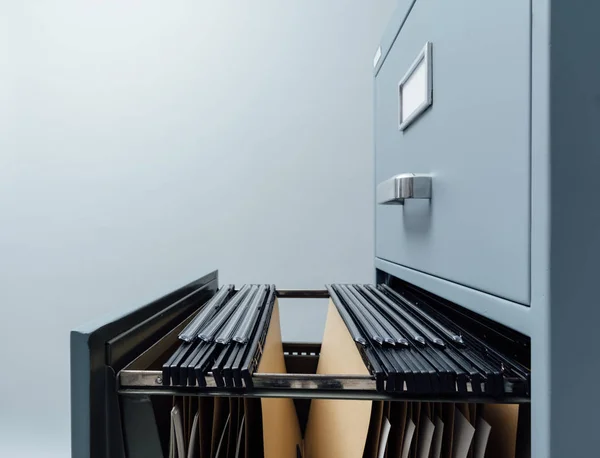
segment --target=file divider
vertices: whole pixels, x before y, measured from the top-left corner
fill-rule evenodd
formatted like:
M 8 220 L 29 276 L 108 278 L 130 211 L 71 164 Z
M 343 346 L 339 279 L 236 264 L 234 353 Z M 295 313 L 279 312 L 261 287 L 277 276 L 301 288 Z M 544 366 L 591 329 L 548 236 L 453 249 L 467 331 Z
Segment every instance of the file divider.
M 409 308 L 405 303 L 406 299 L 398 300 L 397 293 L 384 286 L 377 288 L 371 286 L 331 285 L 329 289 L 337 293 L 335 299 L 339 305 L 338 309 L 346 308 L 347 318 L 353 320 L 356 329 L 364 329 L 371 338 L 366 345 L 372 347 L 372 354 L 377 355 L 377 360 L 381 362 L 386 375 L 386 391 L 402 391 L 434 394 L 441 391 L 467 393 L 467 383 L 471 384 L 475 392 L 479 392 L 483 383 L 485 387 L 485 393 L 491 396 L 501 396 L 504 392 L 503 370 L 517 366 L 509 362 L 507 358 L 494 352 L 481 351 L 481 342 L 462 329 L 459 333 L 451 331 L 439 320 L 433 318 L 429 321 L 427 312 L 421 309 L 419 314 L 414 312 L 412 303 Z M 374 323 L 377 319 L 358 307 L 357 302 L 365 309 L 379 307 L 382 312 L 387 312 L 388 319 L 399 318 L 396 324 L 404 328 L 413 339 L 412 345 L 404 349 L 396 346 L 386 349 L 386 339 L 382 338 Z M 414 383 L 409 379 L 407 384 L 400 386 L 395 375 L 398 371 L 395 362 L 400 360 L 404 363 L 400 369 L 404 374 L 411 373 Z M 523 375 L 526 371 L 512 371 L 512 377 L 520 378 L 520 382 L 525 382 Z M 451 383 L 450 378 L 456 378 L 455 383 Z M 426 336 L 423 340 L 419 336 Z
M 187 385 L 192 386 L 197 384 L 201 387 L 207 386 L 205 380 L 202 376 L 199 380 L 196 375 L 195 368 L 203 357 L 211 344 L 203 344 L 198 345 L 193 355 L 193 357 L 190 361 L 186 361 L 185 368 L 187 371 Z
M 224 346 L 217 344 L 219 346 L 218 349 L 219 356 L 215 360 L 212 366 L 211 372 L 217 386 L 218 387 L 226 387 L 222 372 L 223 366 L 226 360 L 229 356 L 234 347 L 232 346 Z
M 465 331 L 459 326 L 455 324 L 452 326 L 459 331 L 451 334 L 460 335 L 460 342 L 458 342 L 456 337 L 452 339 L 457 343 L 457 349 L 460 353 L 462 348 L 468 346 L 473 350 L 465 350 L 466 358 L 473 361 L 477 366 L 481 367 L 486 379 L 486 393 L 497 396 L 502 394 L 504 384 L 503 379 L 505 375 L 499 368 L 504 368 L 511 372 L 515 373 L 519 378 L 529 380 L 529 371 L 523 366 L 515 361 L 500 354 L 493 348 L 483 342 L 478 338 Z M 420 307 L 421 312 L 428 315 L 432 315 L 440 324 L 449 327 L 453 324 L 447 324 L 447 318 L 437 312 L 427 303 L 427 299 L 420 298 L 407 288 L 399 291 L 395 291 L 385 284 L 379 287 L 381 291 L 392 297 L 400 299 L 406 304 L 410 305 L 413 309 Z M 472 374 L 476 379 L 480 374 Z
M 246 299 L 248 295 L 253 296 L 256 292 L 256 286 L 246 285 L 235 294 L 232 299 L 223 306 L 213 318 L 212 320 L 206 322 L 203 327 L 198 333 L 199 338 L 206 342 L 212 342 L 220 330 L 228 321 L 238 305 Z
M 386 310 L 389 315 L 404 332 L 408 334 L 412 341 L 421 345 L 425 345 L 426 341 L 421 332 L 414 327 L 412 323 L 410 323 L 402 313 L 402 311 L 397 308 L 393 301 L 390 300 L 376 291 L 372 291 L 374 293 L 371 297 L 374 303 Z
M 405 346 L 409 346 L 409 342 L 402 332 L 399 327 L 394 321 L 393 316 L 391 320 L 389 316 L 380 306 L 378 309 L 372 306 L 373 310 L 377 310 L 380 320 L 385 322 L 385 325 L 390 333 L 394 335 L 395 343 Z M 355 290 L 360 293 L 359 298 L 364 306 L 369 307 L 369 303 L 377 305 L 381 305 L 373 296 L 368 293 L 364 286 L 358 285 Z
M 341 302 L 339 297 L 337 293 L 331 286 L 332 285 L 327 285 L 327 290 L 342 319 L 346 325 L 354 341 L 358 344 L 363 346 L 367 344 L 367 341 L 361 329 L 360 331 L 345 308 L 340 306 Z
M 212 363 L 214 359 L 214 355 L 217 348 L 217 344 L 213 342 L 213 343 L 206 345 L 206 349 L 202 357 L 198 362 L 194 368 L 194 371 L 198 385 L 203 384 L 200 386 L 207 386 L 205 374 Z
M 268 330 L 271 317 L 276 298 L 275 293 L 275 285 L 271 285 L 269 289 L 269 295 L 253 339 L 248 347 L 240 369 L 241 373 L 241 377 L 244 381 L 246 387 L 253 387 L 252 375 L 258 365 Z
M 452 327 L 456 329 L 462 340 L 463 335 L 469 341 L 469 345 L 491 360 L 495 361 L 497 366 L 507 368 L 506 374 L 501 375 L 511 377 L 507 373 L 511 372 L 517 374 L 519 378 L 530 379 L 530 371 L 522 364 L 518 362 L 513 358 L 508 358 L 497 351 L 494 347 L 487 344 L 480 338 L 468 332 L 461 326 L 455 323 L 450 322 L 448 318 L 434 307 L 435 304 L 441 304 L 441 300 L 424 291 L 417 291 L 414 287 L 406 286 L 398 289 L 397 291 L 386 285 L 379 285 L 378 288 L 390 295 L 406 298 L 423 311 L 435 318 L 447 327 Z M 489 326 L 485 329 L 491 330 Z
M 206 348 L 206 344 L 200 342 L 196 344 L 196 348 L 190 353 L 187 359 L 183 362 L 179 368 L 180 372 L 180 379 L 182 385 L 191 385 L 195 384 L 195 376 L 193 368 L 197 363 L 202 356 L 203 352 Z
M 249 337 L 249 335 L 254 328 L 258 314 L 263 306 L 267 291 L 265 285 L 262 285 L 259 290 L 258 293 L 252 303 L 248 305 L 248 312 L 243 321 L 241 322 L 239 327 L 235 331 L 235 335 L 232 337 L 235 342 L 242 344 L 246 343 Z
M 414 314 L 416 314 L 439 332 L 443 334 L 448 338 L 458 344 L 463 345 L 462 336 L 458 333 L 454 332 L 447 328 L 430 315 L 421 310 L 416 304 L 408 300 L 404 297 L 398 294 L 386 285 L 383 285 L 383 289 L 404 303 Z M 373 290 L 373 285 L 368 285 L 367 288 L 372 293 L 378 290 Z

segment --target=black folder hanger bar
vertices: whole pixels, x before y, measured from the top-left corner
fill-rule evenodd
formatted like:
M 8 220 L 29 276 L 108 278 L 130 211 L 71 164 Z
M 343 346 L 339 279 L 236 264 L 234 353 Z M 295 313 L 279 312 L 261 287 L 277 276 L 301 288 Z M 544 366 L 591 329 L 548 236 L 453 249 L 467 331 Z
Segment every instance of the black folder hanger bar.
M 456 329 L 451 334 L 460 337 L 461 344 L 457 346 L 457 352 L 472 362 L 478 368 L 487 376 L 486 393 L 494 395 L 501 395 L 505 379 L 514 380 L 527 380 L 524 390 L 529 393 L 529 383 L 530 373 L 528 369 L 513 359 L 505 356 L 492 347 L 488 345 L 479 338 L 466 331 L 462 327 L 451 321 L 432 306 L 436 299 L 430 296 L 422 296 L 417 291 L 406 288 L 400 288 L 396 291 L 388 286 L 379 286 L 379 290 L 392 297 L 402 299 L 405 304 L 410 305 L 413 309 L 417 308 L 423 312 L 435 318 L 443 327 Z M 455 341 L 458 339 L 450 337 Z
M 301 380 L 311 380 L 310 374 L 286 374 L 278 379 L 277 374 L 256 374 L 262 355 L 276 298 L 330 298 L 355 343 L 356 347 L 372 378 L 372 390 L 386 396 L 425 400 L 446 399 L 510 399 L 512 395 L 529 397 L 529 369 L 488 344 L 480 334 L 472 334 L 468 323 L 456 322 L 444 313 L 434 297 L 413 288 L 395 284 L 361 285 L 349 284 L 327 285 L 326 290 L 277 290 L 274 285 L 243 285 L 237 291 L 233 285 L 224 285 L 198 312 L 178 334 L 179 343 L 161 366 L 160 376 L 154 376 L 161 386 L 174 390 L 200 390 L 209 393 L 224 390 L 246 396 L 272 389 L 292 390 L 286 396 L 312 384 Z M 337 390 L 350 390 L 354 382 L 343 377 L 316 376 L 313 389 L 334 390 L 324 397 L 338 397 Z M 368 386 L 369 377 L 357 376 L 360 381 L 356 386 Z M 368 400 L 368 392 L 356 391 L 355 395 Z
M 207 387 L 206 377 L 212 377 L 218 388 L 241 388 L 252 385 L 252 374 L 260 361 L 276 296 L 274 285 L 245 285 L 233 295 L 233 289 L 228 286 L 225 293 L 205 306 L 211 308 L 211 313 L 207 314 L 200 312 L 198 316 L 209 317 L 202 320 L 193 320 L 179 336 L 183 342 L 162 366 L 162 384 L 168 386 Z M 196 333 L 196 338 L 188 342 L 180 337 L 186 335 Z M 229 298 L 228 302 L 221 298 Z
M 362 346 L 371 348 L 367 353 L 372 362 L 381 366 L 385 375 L 385 391 L 391 392 L 456 394 L 481 393 L 492 396 L 503 396 L 506 377 L 528 383 L 528 371 L 524 368 L 489 347 L 482 341 L 438 314 L 430 313 L 429 308 L 422 306 L 426 299 L 421 297 L 418 302 L 416 297 L 409 291 L 399 293 L 388 286 L 360 285 L 330 285 L 331 296 L 344 321 L 352 332 L 368 337 Z M 391 334 L 396 344 L 399 336 L 408 335 L 409 346 L 388 345 Z
M 234 290 L 234 285 L 224 285 L 211 300 L 198 314 L 179 334 L 180 339 L 186 342 L 193 342 L 197 337 L 199 331 L 207 321 L 209 321 L 214 315 L 230 298 Z

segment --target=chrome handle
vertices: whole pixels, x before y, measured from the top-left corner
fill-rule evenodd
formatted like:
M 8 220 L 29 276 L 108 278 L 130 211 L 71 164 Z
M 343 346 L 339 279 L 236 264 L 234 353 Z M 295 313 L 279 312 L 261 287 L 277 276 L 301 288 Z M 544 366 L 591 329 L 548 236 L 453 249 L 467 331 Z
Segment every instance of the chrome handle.
M 405 199 L 431 199 L 432 189 L 432 180 L 431 176 L 420 174 L 409 173 L 397 175 L 381 183 L 377 187 L 377 203 L 381 205 L 398 204 L 403 205 Z

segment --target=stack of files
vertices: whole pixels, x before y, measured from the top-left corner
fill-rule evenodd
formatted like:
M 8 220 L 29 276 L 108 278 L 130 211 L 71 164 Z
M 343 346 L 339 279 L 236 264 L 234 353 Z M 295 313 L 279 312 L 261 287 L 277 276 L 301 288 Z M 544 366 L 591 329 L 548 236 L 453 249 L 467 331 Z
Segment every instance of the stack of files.
M 524 458 L 530 456 L 529 439 L 531 435 L 528 404 L 479 404 L 464 402 L 425 402 L 397 400 L 391 401 L 312 399 L 303 437 L 293 399 L 288 398 L 259 398 L 183 396 L 173 398 L 168 458 L 300 458 Z M 322 375 L 369 374 L 360 352 L 335 306 L 330 301 L 317 372 Z M 268 373 L 286 373 L 280 327 L 272 325 L 269 329 L 259 370 Z M 272 322 L 279 324 L 279 311 L 276 305 L 273 310 Z
M 328 290 L 334 304 L 370 373 L 375 378 L 377 391 L 416 393 L 433 395 L 442 394 L 483 394 L 494 397 L 505 395 L 508 386 L 510 393 L 528 395 L 530 373 L 528 369 L 490 347 L 480 339 L 461 328 L 431 306 L 426 299 L 407 289 L 394 290 L 385 285 L 329 285 Z
M 214 396 L 208 397 L 174 397 L 173 407 L 171 411 L 171 425 L 169 437 L 169 458 L 296 458 L 304 456 L 301 431 L 293 399 L 289 398 L 246 398 Z M 271 308 L 270 325 L 263 341 L 263 349 L 258 371 L 270 373 L 286 373 L 286 369 L 279 320 L 279 309 L 275 300 Z
M 528 404 L 478 404 L 462 402 L 425 402 L 389 401 L 312 399 L 303 443 L 304 457 L 309 458 L 328 458 L 332 457 L 359 458 L 522 458 L 529 456 L 530 420 L 530 408 Z M 317 373 L 323 375 L 357 374 L 362 375 L 368 374 L 363 358 L 336 307 L 330 302 Z
M 203 396 L 175 397 L 170 415 L 171 425 L 168 435 L 168 457 L 173 458 L 263 458 L 509 458 L 530 456 L 530 404 L 477 404 L 467 402 L 468 396 L 454 396 L 455 402 L 438 402 L 435 395 L 413 396 L 430 401 L 409 401 L 398 392 L 393 401 L 321 399 L 311 399 L 306 425 L 301 425 L 293 398 L 251 398 L 252 390 L 239 391 L 241 397 Z M 359 343 L 355 330 L 364 332 L 363 323 L 352 314 L 359 313 L 364 317 L 370 306 L 366 305 L 358 312 L 343 301 L 352 295 L 363 294 L 361 287 L 334 286 L 330 287 L 332 298 L 329 302 L 325 327 L 316 372 L 319 377 L 368 376 L 372 373 L 372 358 L 380 357 L 380 352 L 419 350 L 420 355 L 431 355 L 425 349 L 440 352 L 451 350 L 474 352 L 475 339 L 420 304 L 449 334 L 443 334 L 438 326 L 436 334 L 427 335 L 421 330 L 425 343 L 412 341 L 398 346 L 385 342 L 386 335 L 377 336 L 365 334 Z M 254 295 L 262 290 L 266 299 L 259 302 L 258 322 L 251 333 L 249 341 L 258 335 L 259 359 L 255 356 L 257 373 L 286 374 L 278 304 L 272 287 L 255 288 Z M 211 316 L 215 316 L 242 291 L 252 292 L 245 287 L 237 293 L 229 286 L 221 290 L 213 302 L 204 307 L 181 334 L 191 329 L 197 336 L 190 342 L 185 342 L 180 346 L 203 344 L 200 328 L 194 329 L 191 324 L 210 306 L 214 308 Z M 394 297 L 383 288 L 379 292 L 386 297 Z M 422 316 L 403 312 L 400 317 Z M 401 336 L 415 341 L 417 336 Z M 444 345 L 432 343 L 439 338 Z M 415 326 L 423 321 L 410 320 Z M 375 287 L 363 287 L 373 292 Z M 389 379 L 384 378 L 385 389 Z
M 386 285 L 337 285 L 327 286 L 331 300 L 359 352 L 366 374 L 373 376 L 377 392 L 404 393 L 434 397 L 440 395 L 477 396 L 500 398 L 508 393 L 524 397 L 529 395 L 530 370 L 520 363 L 502 354 L 481 339 L 455 323 L 433 306 L 431 298 L 422 296 L 419 292 L 400 287 L 393 289 Z M 214 379 L 214 385 L 221 388 L 253 388 L 253 376 L 264 356 L 265 342 L 269 329 L 273 326 L 279 327 L 279 321 L 272 318 L 278 306 L 275 285 L 245 285 L 236 291 L 233 285 L 226 285 L 206 304 L 179 334 L 180 345 L 162 366 L 162 384 L 170 386 L 207 387 L 207 377 Z
M 170 425 L 167 457 L 172 458 L 274 458 L 284 457 L 295 458 L 302 454 L 302 439 L 293 401 L 289 399 L 267 399 L 228 397 L 184 397 L 173 398 L 173 406 L 170 412 Z
M 213 377 L 217 387 L 252 387 L 252 374 L 257 368 L 262 356 L 266 338 L 273 319 L 274 310 L 278 309 L 274 285 L 245 285 L 236 292 L 233 285 L 225 285 L 178 335 L 182 343 L 164 364 L 162 370 L 163 385 L 207 387 L 206 376 Z

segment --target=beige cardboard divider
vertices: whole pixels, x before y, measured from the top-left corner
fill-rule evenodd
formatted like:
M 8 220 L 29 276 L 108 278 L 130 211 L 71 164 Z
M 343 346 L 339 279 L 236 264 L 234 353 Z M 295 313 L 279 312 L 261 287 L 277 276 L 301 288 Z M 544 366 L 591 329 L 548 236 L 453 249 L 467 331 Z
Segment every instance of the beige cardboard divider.
M 342 457 L 346 458 L 377 457 L 378 451 L 378 441 L 373 439 L 379 436 L 382 420 L 382 403 L 363 400 L 336 400 L 314 399 L 311 403 L 304 441 L 305 451 L 304 458 L 323 458 Z M 336 375 L 370 375 L 354 342 L 335 306 L 330 299 L 327 318 L 317 370 L 317 374 Z
M 293 399 L 289 398 L 261 398 L 263 444 L 265 458 L 297 458 L 297 448 L 302 449 L 302 440 L 300 427 Z M 260 362 L 257 373 L 287 373 L 284 357 L 281 333 L 279 309 L 278 301 L 276 300 L 274 306 Z M 260 421 L 260 419 L 245 418 L 247 428 L 252 421 Z

